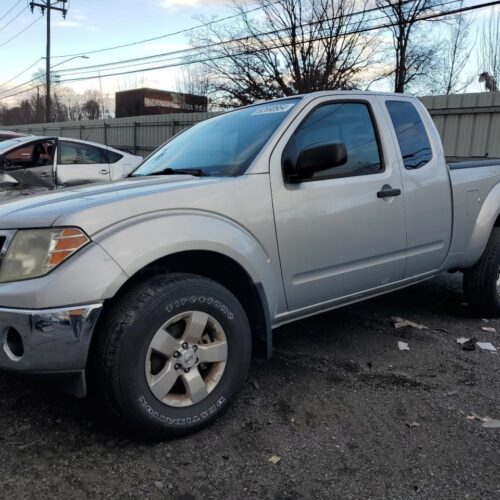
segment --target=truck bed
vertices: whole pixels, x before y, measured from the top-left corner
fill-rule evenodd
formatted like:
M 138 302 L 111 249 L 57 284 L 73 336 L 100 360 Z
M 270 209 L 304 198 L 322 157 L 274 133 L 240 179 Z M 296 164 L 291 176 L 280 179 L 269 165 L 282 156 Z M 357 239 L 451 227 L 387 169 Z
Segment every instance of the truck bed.
M 498 209 L 495 197 L 487 201 L 494 190 L 499 190 L 500 180 L 500 159 L 495 160 L 479 160 L 448 163 L 453 199 L 453 233 L 452 242 L 447 263 L 449 267 L 466 268 L 474 264 L 479 258 L 482 250 L 478 244 L 478 231 L 484 229 L 488 234 L 492 228 L 486 226 L 487 221 L 495 220 Z M 481 211 L 483 216 L 478 218 Z

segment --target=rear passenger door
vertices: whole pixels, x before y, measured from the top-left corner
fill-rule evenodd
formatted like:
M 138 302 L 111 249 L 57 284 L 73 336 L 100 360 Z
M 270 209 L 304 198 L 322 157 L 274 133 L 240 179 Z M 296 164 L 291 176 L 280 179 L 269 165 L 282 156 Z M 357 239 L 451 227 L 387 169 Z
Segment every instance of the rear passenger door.
M 394 138 L 396 149 L 400 153 L 398 161 L 402 176 L 405 200 L 407 237 L 408 241 L 406 277 L 414 277 L 434 272 L 441 267 L 448 253 L 452 229 L 452 199 L 448 168 L 445 161 L 440 138 L 432 120 L 419 101 L 412 102 L 406 98 L 388 97 L 383 98 L 386 111 L 392 124 L 391 130 Z
M 296 310 L 335 301 L 347 302 L 357 294 L 401 280 L 404 276 L 406 252 L 406 237 L 401 179 L 390 134 L 386 137 L 388 124 L 376 98 L 372 96 L 355 100 L 345 97 L 315 99 L 303 110 L 279 141 L 271 157 L 270 171 L 275 218 L 284 285 L 289 309 Z M 332 143 L 336 141 L 344 142 L 347 152 L 347 164 L 313 174 L 312 178 L 296 183 L 288 183 L 284 176 L 282 168 L 284 158 L 296 158 L 302 150 L 316 144 Z M 396 194 L 386 197 L 388 190 Z
M 56 177 L 58 186 L 71 186 L 106 181 L 110 181 L 110 170 L 107 158 L 107 152 L 105 149 L 89 144 L 66 140 L 59 140 L 57 156 Z

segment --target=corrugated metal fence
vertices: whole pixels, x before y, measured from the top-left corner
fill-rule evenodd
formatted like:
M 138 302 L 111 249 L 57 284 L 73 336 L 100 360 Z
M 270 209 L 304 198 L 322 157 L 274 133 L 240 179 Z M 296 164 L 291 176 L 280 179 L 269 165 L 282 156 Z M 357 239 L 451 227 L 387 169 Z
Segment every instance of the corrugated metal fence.
M 437 127 L 443 141 L 446 156 L 450 158 L 481 158 L 485 157 L 500 158 L 500 92 L 461 94 L 445 96 L 432 96 L 420 98 L 429 111 Z
M 68 122 L 2 127 L 10 130 L 44 136 L 57 136 L 81 139 L 108 145 L 140 155 L 145 156 L 151 152 L 168 139 L 183 129 L 191 125 L 216 114 L 217 113 L 185 113 L 110 119 L 106 120 L 92 120 Z
M 446 156 L 452 158 L 479 158 L 483 157 L 500 158 L 500 92 L 421 97 L 421 100 L 430 112 L 442 137 Z M 190 125 L 214 115 L 216 113 L 186 113 L 180 114 L 146 116 L 103 120 L 28 125 L 7 127 L 11 130 L 31 133 L 37 135 L 49 135 L 79 138 L 109 145 L 145 156 L 173 135 Z

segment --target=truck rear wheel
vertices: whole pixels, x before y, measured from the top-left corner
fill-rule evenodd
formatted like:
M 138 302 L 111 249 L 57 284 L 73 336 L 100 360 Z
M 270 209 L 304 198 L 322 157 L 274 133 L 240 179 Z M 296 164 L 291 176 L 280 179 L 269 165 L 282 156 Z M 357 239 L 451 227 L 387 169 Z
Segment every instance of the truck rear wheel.
M 95 366 L 101 394 L 107 404 L 133 428 L 143 434 L 160 439 L 182 435 L 199 429 L 215 420 L 223 411 L 244 383 L 251 359 L 251 333 L 244 310 L 236 298 L 220 284 L 206 278 L 187 274 L 172 274 L 152 278 L 136 286 L 114 304 L 102 323 L 97 339 L 95 355 Z
M 500 317 L 500 228 L 494 228 L 491 235 L 486 248 L 479 262 L 473 267 L 464 271 L 464 291 L 467 301 L 479 314 L 491 317 Z

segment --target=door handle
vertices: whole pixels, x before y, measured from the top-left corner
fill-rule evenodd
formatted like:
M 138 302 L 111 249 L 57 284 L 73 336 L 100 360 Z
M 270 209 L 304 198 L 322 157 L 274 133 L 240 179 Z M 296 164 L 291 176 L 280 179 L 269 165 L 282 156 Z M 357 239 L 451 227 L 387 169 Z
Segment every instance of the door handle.
M 104 169 L 100 170 L 99 173 L 103 175 L 106 175 L 110 172 L 108 170 Z
M 401 195 L 401 190 L 396 188 L 392 188 L 391 186 L 385 185 L 384 184 L 381 191 L 377 192 L 377 196 L 378 198 L 382 198 L 393 197 Z

